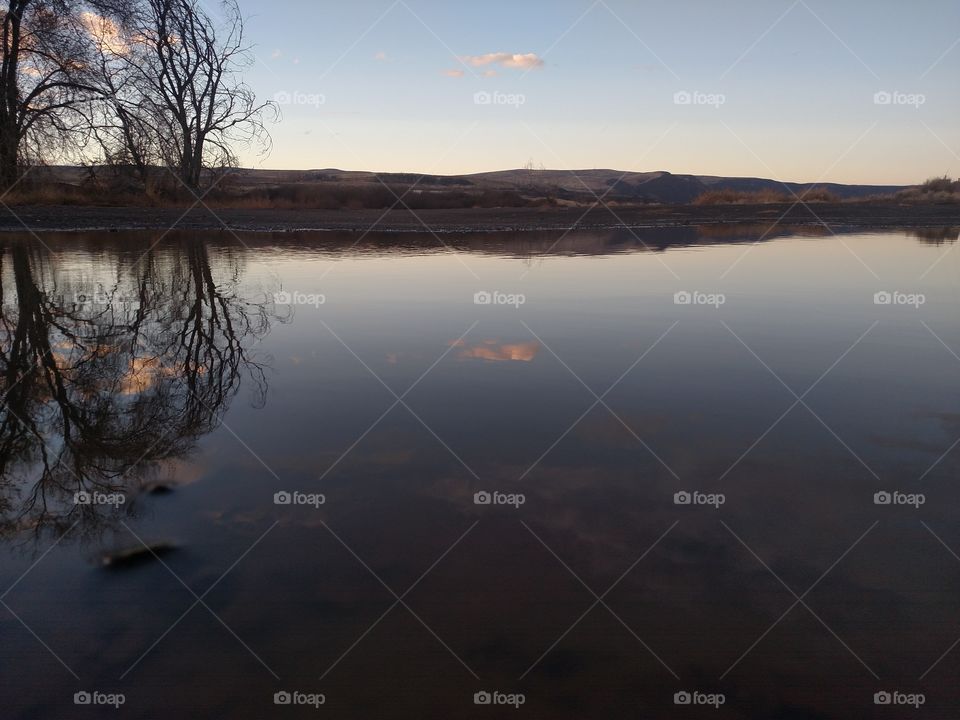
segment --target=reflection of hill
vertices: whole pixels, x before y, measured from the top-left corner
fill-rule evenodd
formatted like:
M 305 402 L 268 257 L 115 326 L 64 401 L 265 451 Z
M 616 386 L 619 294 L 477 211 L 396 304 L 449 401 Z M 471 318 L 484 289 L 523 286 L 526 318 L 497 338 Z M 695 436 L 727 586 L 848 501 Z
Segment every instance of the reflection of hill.
M 88 528 L 108 519 L 111 506 L 75 504 L 75 493 L 127 493 L 151 470 L 191 451 L 198 439 L 216 427 L 245 377 L 261 400 L 265 389 L 263 371 L 249 351 L 250 343 L 267 333 L 270 320 L 263 306 L 239 296 L 238 284 L 242 271 L 241 257 L 221 252 L 212 264 L 207 247 L 199 243 L 167 243 L 160 251 L 137 243 L 116 254 L 97 253 L 84 260 L 14 240 L 0 244 L 0 454 L 0 532 L 68 526 L 82 517 Z
M 284 253 L 338 256 L 350 255 L 365 256 L 444 253 L 452 250 L 480 255 L 523 258 L 543 256 L 597 256 L 656 251 L 669 252 L 672 248 L 765 242 L 788 236 L 822 237 L 833 234 L 821 225 L 779 225 L 773 228 L 765 224 L 710 223 L 673 227 L 594 230 L 556 230 L 447 233 L 437 236 L 424 232 L 380 232 L 358 233 L 345 231 L 317 232 L 308 231 L 251 233 L 197 232 L 173 231 L 168 237 L 185 245 L 201 239 L 218 252 L 232 257 L 248 250 L 283 248 Z M 44 243 L 57 254 L 89 249 L 92 258 L 102 257 L 105 252 L 118 256 L 120 267 L 132 266 L 156 234 L 144 231 L 125 231 L 113 233 L 44 233 Z M 957 229 L 928 228 L 908 231 L 923 243 L 948 243 L 957 240 Z M 68 289 L 93 293 L 96 289 L 89 284 L 81 286 L 73 282 Z M 11 239 L 36 242 L 27 236 L 9 235 Z

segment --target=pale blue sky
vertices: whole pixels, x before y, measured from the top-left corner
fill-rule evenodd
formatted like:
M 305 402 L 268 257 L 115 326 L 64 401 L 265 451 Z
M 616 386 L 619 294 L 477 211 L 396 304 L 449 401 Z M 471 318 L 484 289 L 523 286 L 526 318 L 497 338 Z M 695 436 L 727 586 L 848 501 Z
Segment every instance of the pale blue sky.
M 261 97 L 284 100 L 282 121 L 271 128 L 275 146 L 267 159 L 245 156 L 248 165 L 284 168 L 322 168 L 459 173 L 519 167 L 530 160 L 550 168 L 610 168 L 708 174 L 769 176 L 800 181 L 907 183 L 946 173 L 960 176 L 960 4 L 952 0 L 895 1 L 761 0 L 650 2 L 607 0 L 500 1 L 364 0 L 349 3 L 312 0 L 276 0 L 268 5 L 240 0 L 259 61 L 247 77 Z M 480 56 L 495 53 L 534 55 L 514 62 L 481 64 Z M 677 92 L 699 93 L 690 104 L 675 104 Z M 888 105 L 875 103 L 876 92 L 898 93 Z M 476 92 L 491 92 L 491 104 L 475 104 Z

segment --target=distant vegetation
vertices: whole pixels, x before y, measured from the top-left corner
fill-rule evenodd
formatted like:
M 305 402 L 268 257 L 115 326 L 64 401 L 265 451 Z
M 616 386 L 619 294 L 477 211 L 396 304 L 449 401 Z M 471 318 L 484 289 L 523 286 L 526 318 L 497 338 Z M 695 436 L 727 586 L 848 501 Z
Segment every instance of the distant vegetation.
M 298 210 L 311 209 L 336 210 L 385 209 L 395 206 L 413 210 L 491 208 L 550 207 L 556 204 L 551 198 L 525 195 L 518 191 L 505 189 L 451 190 L 411 190 L 409 185 L 370 183 L 293 183 L 259 187 L 245 187 L 234 185 L 228 177 L 204 195 L 204 203 L 212 207 L 226 208 Z M 77 185 L 60 182 L 23 182 L 3 200 L 8 204 L 18 205 L 133 206 L 157 207 L 194 205 L 195 199 L 168 182 L 164 193 L 155 189 L 150 193 L 116 187 L 104 193 L 102 176 L 94 180 Z
M 789 192 L 775 190 L 741 191 L 729 189 L 713 190 L 707 191 L 696 198 L 692 204 L 699 205 L 716 205 L 739 204 L 748 205 L 793 203 L 799 200 L 806 202 L 840 202 L 840 198 L 825 188 L 814 187 L 801 191 L 795 195 Z
M 902 201 L 909 202 L 943 204 L 956 203 L 960 202 L 960 180 L 953 180 L 947 176 L 932 178 L 921 185 L 905 189 L 896 194 L 896 198 Z
M 737 204 L 748 205 L 793 203 L 799 200 L 809 203 L 863 202 L 894 202 L 924 204 L 949 204 L 960 203 L 960 180 L 954 180 L 947 176 L 930 179 L 920 185 L 909 187 L 892 194 L 869 195 L 855 198 L 841 198 L 827 188 L 817 187 L 799 191 L 795 196 L 790 192 L 767 189 L 756 191 L 742 191 L 730 189 L 711 190 L 699 195 L 692 203 L 696 205 L 724 205 Z
M 415 190 L 407 192 L 409 186 L 378 184 L 363 185 L 337 185 L 295 184 L 253 189 L 238 193 L 222 192 L 213 196 L 212 203 L 222 207 L 290 209 L 386 209 L 395 205 L 413 210 L 514 207 L 525 207 L 550 205 L 547 199 L 525 197 L 520 192 L 509 190 L 482 190 L 471 192 L 460 190 Z

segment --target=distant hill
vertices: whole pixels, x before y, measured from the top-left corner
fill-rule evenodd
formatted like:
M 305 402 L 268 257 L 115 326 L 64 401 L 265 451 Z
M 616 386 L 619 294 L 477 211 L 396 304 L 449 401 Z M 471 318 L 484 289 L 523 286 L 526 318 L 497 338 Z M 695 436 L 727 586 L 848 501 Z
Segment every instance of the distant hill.
M 824 187 L 843 199 L 894 193 L 905 186 L 865 185 L 849 185 L 829 183 L 793 183 L 761 178 L 698 176 L 659 171 L 653 172 L 626 172 L 608 169 L 566 171 L 560 170 L 512 170 L 461 176 L 478 182 L 518 188 L 524 187 L 559 188 L 572 194 L 595 193 L 599 195 L 608 192 L 606 198 L 678 204 L 688 203 L 709 190 L 729 190 L 750 192 L 790 190 L 797 193 L 815 187 Z
M 727 191 L 749 193 L 769 192 L 789 195 L 816 188 L 825 189 L 841 200 L 893 194 L 909 186 L 782 182 L 766 178 L 702 176 L 665 172 L 625 172 L 611 169 L 547 170 L 518 169 L 450 176 L 413 173 L 380 173 L 334 169 L 298 170 L 240 169 L 231 170 L 231 177 L 219 185 L 223 190 L 264 195 L 273 198 L 295 196 L 302 199 L 311 196 L 322 197 L 335 192 L 339 198 L 335 202 L 349 205 L 349 194 L 354 193 L 367 206 L 390 202 L 391 195 L 384 185 L 399 193 L 409 190 L 408 198 L 426 203 L 443 199 L 469 206 L 474 198 L 483 206 L 538 204 L 577 205 L 593 203 L 598 195 L 608 203 L 686 205 L 708 191 Z M 44 178 L 49 182 L 82 185 L 91 174 L 89 168 L 51 167 L 36 170 L 31 175 L 38 180 Z M 106 173 L 102 170 L 94 169 L 98 176 Z

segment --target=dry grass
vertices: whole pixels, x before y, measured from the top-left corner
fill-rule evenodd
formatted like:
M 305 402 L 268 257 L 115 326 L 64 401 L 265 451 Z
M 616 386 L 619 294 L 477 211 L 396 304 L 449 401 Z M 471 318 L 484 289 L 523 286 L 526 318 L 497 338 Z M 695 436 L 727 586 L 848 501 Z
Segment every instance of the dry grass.
M 696 205 L 750 204 L 769 204 L 790 202 L 790 197 L 785 193 L 767 190 L 751 192 L 728 189 L 705 191 L 692 202 Z
M 353 184 L 321 183 L 298 183 L 258 188 L 218 187 L 204 197 L 204 203 L 214 208 L 302 210 L 316 209 L 329 210 L 387 209 L 395 205 L 400 208 L 406 206 L 413 210 L 548 206 L 554 204 L 551 199 L 525 196 L 514 190 L 484 190 L 472 191 L 445 189 L 407 191 L 409 186 L 388 187 L 379 183 Z M 148 192 L 110 183 L 87 183 L 80 185 L 52 183 L 23 183 L 8 194 L 3 201 L 11 205 L 80 206 L 190 207 L 196 199 L 185 189 L 171 186 L 155 188 Z
M 785 191 L 771 190 L 749 191 L 740 191 L 728 189 L 706 191 L 693 201 L 693 205 L 711 205 L 740 204 L 747 205 L 792 203 L 797 201 L 797 197 Z M 839 202 L 840 200 L 837 196 L 825 188 L 821 187 L 812 187 L 801 192 L 797 195 L 805 202 Z
M 929 179 L 921 185 L 903 190 L 896 194 L 896 199 L 907 203 L 946 204 L 960 203 L 960 180 L 953 180 L 947 176 Z

